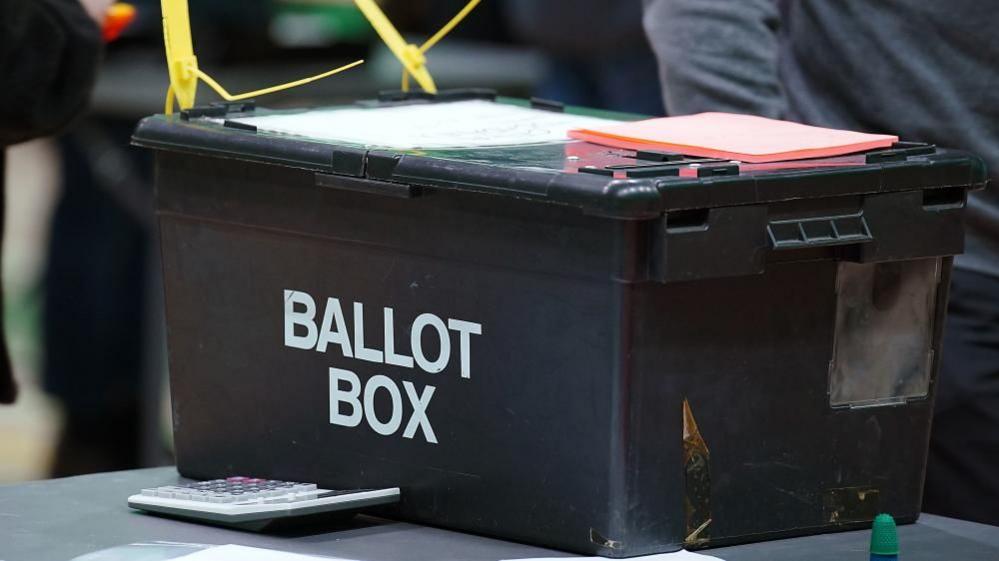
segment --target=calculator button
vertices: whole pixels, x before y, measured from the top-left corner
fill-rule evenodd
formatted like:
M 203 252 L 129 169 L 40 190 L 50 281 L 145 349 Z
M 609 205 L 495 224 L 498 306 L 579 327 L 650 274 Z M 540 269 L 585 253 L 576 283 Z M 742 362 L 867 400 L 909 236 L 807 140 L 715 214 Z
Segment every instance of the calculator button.
M 318 486 L 314 483 L 287 481 L 239 476 L 232 477 L 142 489 L 140 494 L 152 497 L 159 497 L 198 502 L 251 504 L 256 503 L 288 503 L 315 499 L 318 495 Z

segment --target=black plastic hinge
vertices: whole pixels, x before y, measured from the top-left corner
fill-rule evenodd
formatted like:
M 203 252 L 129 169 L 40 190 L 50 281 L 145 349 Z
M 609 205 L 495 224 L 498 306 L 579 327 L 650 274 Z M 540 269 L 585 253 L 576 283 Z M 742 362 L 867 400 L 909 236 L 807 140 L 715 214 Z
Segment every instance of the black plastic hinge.
M 676 162 L 684 160 L 685 156 L 679 153 L 651 150 L 637 150 L 635 156 L 636 159 L 640 160 L 658 162 Z
M 380 102 L 393 102 L 415 100 L 433 100 L 437 98 L 436 94 L 431 93 L 421 90 L 413 90 L 409 91 L 397 90 L 383 90 L 378 92 L 377 99 Z
M 616 172 L 623 172 L 626 177 L 631 178 L 656 177 L 663 176 L 675 176 L 679 175 L 679 170 L 683 164 L 677 164 L 650 162 L 646 163 L 624 164 L 614 164 L 606 166 L 605 169 L 612 170 Z
M 578 172 L 582 173 L 612 177 L 617 172 L 621 172 L 628 178 L 645 178 L 654 177 L 679 176 L 679 167 L 675 165 L 627 166 L 614 165 L 604 167 L 590 166 L 583 166 L 578 168 Z
M 332 148 L 331 154 L 329 171 L 335 174 L 342 175 L 347 175 L 360 177 L 364 175 L 366 160 L 367 150 L 365 149 L 341 146 Z
M 532 109 L 551 111 L 556 112 L 564 112 L 565 107 L 563 103 L 557 101 L 534 97 L 530 98 L 530 105 Z
M 577 169 L 578 173 L 583 173 L 597 175 L 610 176 L 614 176 L 614 170 L 610 168 L 599 167 L 593 166 L 582 166 Z
M 882 150 L 884 151 L 872 152 L 865 155 L 865 163 L 869 164 L 878 163 L 899 161 L 903 161 L 908 157 L 903 151 L 889 150 Z
M 180 118 L 186 121 L 191 119 L 207 117 L 216 118 L 222 118 L 231 114 L 251 112 L 255 110 L 255 103 L 252 99 L 247 101 L 233 102 L 214 102 L 207 105 L 202 105 L 196 106 L 186 109 L 180 111 Z
M 629 178 L 642 178 L 653 177 L 678 176 L 680 172 L 680 167 L 675 165 L 670 166 L 655 166 L 641 167 L 624 170 L 625 176 Z
M 226 108 L 222 106 L 212 105 L 208 105 L 206 106 L 196 106 L 186 109 L 180 111 L 180 119 L 186 121 L 191 119 L 207 117 L 221 118 L 226 116 Z
M 389 152 L 369 151 L 365 158 L 365 176 L 372 179 L 391 180 L 395 169 L 401 159 L 401 155 Z
M 254 125 L 226 119 L 222 125 L 227 128 L 246 131 L 256 133 L 258 128 Z
M 886 162 L 903 161 L 912 156 L 929 155 L 936 153 L 936 146 L 932 144 L 916 142 L 906 142 L 900 141 L 893 144 L 891 149 L 868 152 L 865 156 L 865 163 L 879 163 Z
M 924 155 L 934 154 L 936 152 L 936 148 L 935 144 L 922 142 L 904 141 L 893 142 L 892 149 L 905 151 L 907 156 Z
M 730 163 L 728 164 L 699 165 L 695 168 L 697 171 L 697 177 L 701 178 L 706 177 L 739 175 L 739 165 Z
M 449 102 L 472 100 L 478 100 L 495 101 L 498 95 L 497 91 L 489 88 L 456 88 L 445 90 L 441 90 L 436 94 L 431 94 L 422 90 L 407 92 L 400 90 L 384 90 L 379 92 L 376 99 L 357 100 L 355 104 L 364 107 L 378 107 L 388 104 L 398 104 L 410 101 Z

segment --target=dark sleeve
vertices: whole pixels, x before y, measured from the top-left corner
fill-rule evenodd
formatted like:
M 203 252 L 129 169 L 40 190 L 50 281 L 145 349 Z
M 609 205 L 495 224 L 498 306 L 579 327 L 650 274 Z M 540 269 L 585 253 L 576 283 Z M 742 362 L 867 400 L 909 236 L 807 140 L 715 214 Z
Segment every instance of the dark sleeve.
M 0 0 L 0 133 L 0 147 L 56 132 L 87 106 L 102 50 L 102 43 L 99 31 L 77 0 Z
M 774 0 L 644 0 L 645 8 L 643 19 L 644 27 L 658 60 L 666 110 L 670 116 L 709 111 L 724 111 L 780 118 L 786 117 L 787 105 L 778 74 L 778 30 L 780 15 Z

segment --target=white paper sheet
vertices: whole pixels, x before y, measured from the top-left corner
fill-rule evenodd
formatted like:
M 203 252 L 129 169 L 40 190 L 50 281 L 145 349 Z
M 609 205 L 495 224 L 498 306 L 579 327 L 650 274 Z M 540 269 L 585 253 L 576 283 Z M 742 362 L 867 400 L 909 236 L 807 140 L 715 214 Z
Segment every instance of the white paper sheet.
M 673 553 L 656 554 L 629 558 L 629 561 L 723 561 L 720 558 L 691 552 L 685 550 L 681 550 Z M 558 558 L 538 558 L 503 560 L 505 561 L 607 561 L 607 559 L 602 557 L 560 557 Z
M 313 110 L 301 113 L 240 118 L 235 121 L 255 125 L 259 131 L 308 137 L 313 139 L 346 142 L 370 146 L 398 149 L 437 149 L 535 144 L 567 140 L 567 130 L 612 124 L 616 121 L 527 108 L 482 100 L 467 100 L 454 102 L 419 104 L 390 107 Z
M 322 561 L 339 560 L 342 558 L 313 556 L 266 549 L 256 548 L 230 544 L 210 548 L 180 557 L 178 561 Z

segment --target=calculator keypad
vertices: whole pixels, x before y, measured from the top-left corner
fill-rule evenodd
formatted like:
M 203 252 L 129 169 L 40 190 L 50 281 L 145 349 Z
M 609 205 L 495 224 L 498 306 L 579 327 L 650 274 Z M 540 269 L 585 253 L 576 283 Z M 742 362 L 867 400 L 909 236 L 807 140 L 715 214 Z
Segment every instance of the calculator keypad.
M 187 484 L 143 489 L 141 494 L 147 496 L 215 503 L 285 503 L 318 498 L 319 491 L 316 484 L 264 479 L 237 476 L 229 478 L 195 482 Z

